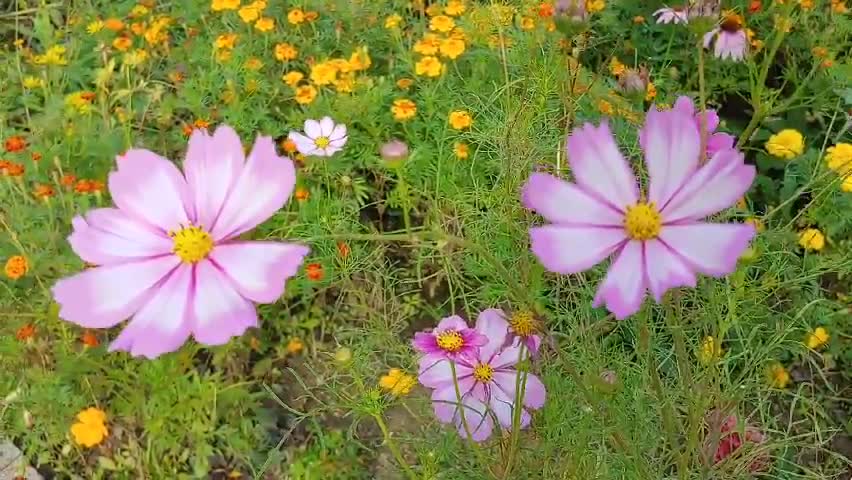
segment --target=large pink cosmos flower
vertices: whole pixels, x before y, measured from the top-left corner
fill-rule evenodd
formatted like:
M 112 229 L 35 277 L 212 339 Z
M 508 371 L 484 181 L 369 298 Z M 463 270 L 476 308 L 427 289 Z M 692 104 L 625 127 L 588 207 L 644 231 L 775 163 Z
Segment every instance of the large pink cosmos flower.
M 497 309 L 489 309 L 480 313 L 476 325 L 476 331 L 487 338 L 488 342 L 470 355 L 459 356 L 455 365 L 457 382 L 461 396 L 461 406 L 458 398 L 449 360 L 428 355 L 421 358 L 419 380 L 425 386 L 434 389 L 432 397 L 435 414 L 441 422 L 455 424 L 461 436 L 467 436 L 461 414 L 462 408 L 474 441 L 484 441 L 491 435 L 493 428 L 492 414 L 504 429 L 511 429 L 514 412 L 518 372 L 514 367 L 521 359 L 522 348 L 517 341 L 507 345 L 511 338 L 505 312 Z M 531 418 L 527 409 L 537 409 L 543 406 L 546 394 L 545 387 L 535 375 L 527 372 L 520 421 L 520 429 L 528 426 Z
M 97 208 L 75 218 L 69 244 L 84 261 L 98 266 L 57 282 L 53 290 L 62 318 L 87 328 L 107 328 L 133 317 L 110 347 L 110 351 L 121 350 L 151 358 L 178 349 L 192 335 L 200 344 L 221 345 L 259 322 L 253 302 L 272 303 L 283 294 L 285 280 L 294 275 L 309 249 L 300 245 L 268 241 L 246 242 L 237 238 L 264 221 L 284 205 L 295 187 L 295 169 L 291 160 L 277 156 L 272 138 L 259 136 L 247 160 L 236 131 L 223 125 L 212 135 L 196 129 L 189 141 L 184 167 L 185 177 L 171 161 L 147 150 L 135 149 L 118 158 L 118 169 L 109 176 L 108 187 L 117 208 Z
M 706 164 L 699 165 L 700 136 L 694 117 L 680 109 L 661 112 L 652 107 L 639 137 L 645 156 L 645 163 L 650 180 L 647 193 L 642 195 L 630 165 L 620 153 L 606 122 L 597 127 L 587 124 L 572 134 L 567 141 L 568 160 L 575 179 L 573 184 L 544 173 L 534 173 L 523 189 L 522 199 L 525 206 L 538 212 L 552 224 L 530 229 L 531 249 L 548 271 L 564 274 L 573 274 L 589 269 L 611 255 L 615 258 L 593 301 L 595 306 L 605 305 L 620 320 L 638 311 L 648 289 L 658 302 L 669 288 L 696 285 L 696 273 L 719 277 L 732 273 L 739 257 L 755 234 L 754 226 L 747 224 L 712 224 L 701 220 L 733 205 L 749 188 L 755 176 L 755 167 L 744 164 L 744 156 L 732 148 L 716 151 Z
M 462 317 L 455 315 L 441 319 L 436 328 L 431 331 L 416 333 L 412 343 L 415 349 L 426 355 L 426 358 L 432 358 L 432 364 L 444 357 L 454 360 L 463 355 L 473 355 L 478 347 L 486 344 L 488 339 L 476 330 L 469 327 Z

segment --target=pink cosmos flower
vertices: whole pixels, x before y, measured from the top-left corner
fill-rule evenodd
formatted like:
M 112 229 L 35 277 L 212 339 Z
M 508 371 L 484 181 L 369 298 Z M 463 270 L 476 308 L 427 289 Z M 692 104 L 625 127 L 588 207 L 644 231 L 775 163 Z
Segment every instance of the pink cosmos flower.
M 509 327 L 503 311 L 496 309 L 489 309 L 480 313 L 476 325 L 477 332 L 486 337 L 488 342 L 477 349 L 473 354 L 459 356 L 455 366 L 461 402 L 458 401 L 449 360 L 426 355 L 421 359 L 419 380 L 425 386 L 434 389 L 432 397 L 435 414 L 442 423 L 454 423 L 462 436 L 467 436 L 461 415 L 462 409 L 474 441 L 484 441 L 491 435 L 493 428 L 493 415 L 503 428 L 511 430 L 515 406 L 516 388 L 518 372 L 514 367 L 518 362 L 522 351 L 519 342 L 507 343 L 509 339 Z M 520 420 L 520 429 L 528 426 L 531 419 L 528 409 L 537 409 L 543 406 L 546 394 L 545 387 L 535 375 L 527 373 Z
M 84 261 L 98 266 L 57 282 L 52 290 L 62 318 L 87 328 L 108 328 L 133 317 L 110 347 L 110 351 L 121 350 L 150 358 L 178 349 L 192 335 L 200 344 L 220 345 L 259 323 L 254 303 L 272 303 L 283 294 L 285 280 L 294 275 L 309 249 L 301 245 L 264 241 L 243 241 L 238 238 L 271 216 L 285 204 L 295 186 L 295 170 L 292 161 L 278 156 L 271 137 L 258 137 L 247 160 L 237 133 L 224 125 L 211 136 L 205 131 L 195 130 L 189 140 L 183 174 L 171 161 L 147 150 L 133 149 L 117 159 L 118 170 L 109 175 L 108 187 L 117 208 L 97 208 L 73 219 L 73 232 L 68 239 L 72 248 Z
M 748 40 L 747 35 L 743 27 L 743 20 L 740 15 L 733 13 L 728 13 L 719 26 L 706 33 L 704 39 L 704 48 L 710 48 L 711 44 L 714 46 L 714 53 L 716 57 L 724 60 L 729 58 L 734 61 L 742 61 L 745 57 L 748 46 Z
M 695 286 L 697 273 L 719 277 L 730 274 L 756 231 L 751 224 L 712 224 L 701 220 L 731 206 L 748 190 L 755 176 L 755 167 L 745 164 L 743 155 L 733 149 L 718 150 L 704 166 L 699 164 L 700 136 L 693 116 L 679 109 L 660 112 L 652 106 L 640 136 L 649 179 L 648 191 L 642 195 L 631 167 L 619 151 L 608 125 L 604 122 L 598 128 L 588 123 L 573 133 L 567 140 L 568 160 L 576 182 L 570 183 L 548 174 L 534 173 L 523 189 L 522 199 L 525 206 L 536 211 L 552 224 L 530 229 L 532 251 L 549 271 L 564 274 L 574 274 L 588 269 L 612 255 L 614 260 L 594 299 L 594 306 L 604 305 L 620 320 L 638 311 L 648 290 L 659 303 L 667 289 L 683 286 Z
M 657 10 L 652 15 L 657 17 L 657 24 L 667 24 L 671 23 L 678 24 L 684 24 L 688 23 L 688 17 L 687 10 L 682 7 L 666 7 Z
M 443 358 L 455 360 L 462 355 L 474 355 L 477 348 L 486 344 L 488 339 L 476 330 L 469 327 L 463 318 L 454 315 L 441 320 L 434 330 L 427 332 L 417 332 L 412 343 L 415 349 L 425 354 L 433 363 Z
M 719 125 L 720 121 L 719 117 L 715 110 L 705 109 L 706 117 L 706 124 L 705 126 L 707 138 L 706 149 L 706 155 L 710 157 L 720 150 L 725 150 L 734 148 L 735 138 L 727 133 L 719 132 L 715 132 Z M 694 117 L 696 128 L 701 129 L 701 112 L 697 110 L 695 105 L 689 97 L 682 96 L 678 98 L 673 108 L 687 115 Z
M 713 456 L 712 464 L 716 465 L 735 455 L 744 445 L 749 444 L 753 446 L 758 446 L 766 442 L 766 437 L 757 427 L 746 424 L 741 432 L 737 415 L 724 416 L 720 410 L 713 410 L 706 417 L 709 430 L 705 436 L 704 447 L 707 456 Z M 749 461 L 748 468 L 750 473 L 764 472 L 769 465 L 770 460 L 768 452 L 762 452 Z
M 294 142 L 298 151 L 302 154 L 308 156 L 327 156 L 329 157 L 342 150 L 348 139 L 346 126 L 342 124 L 336 124 L 330 117 L 326 116 L 320 120 L 306 120 L 304 124 L 305 134 L 293 131 L 289 133 L 288 138 Z

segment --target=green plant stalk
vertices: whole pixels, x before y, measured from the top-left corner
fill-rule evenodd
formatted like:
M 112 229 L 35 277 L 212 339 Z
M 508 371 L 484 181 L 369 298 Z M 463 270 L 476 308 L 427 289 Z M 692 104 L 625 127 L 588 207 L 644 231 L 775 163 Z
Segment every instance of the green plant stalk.
M 478 462 L 484 467 L 488 468 L 490 470 L 481 450 L 473 438 L 471 430 L 465 414 L 465 408 L 462 399 L 462 395 L 459 386 L 455 362 L 448 360 L 450 365 L 451 371 L 458 409 L 461 417 L 463 427 L 472 450 L 473 450 Z
M 706 160 L 706 150 L 708 138 L 707 126 L 706 103 L 706 90 L 705 67 L 705 50 L 702 35 L 699 35 L 698 44 L 698 68 L 699 90 L 699 107 L 701 113 L 699 122 L 700 134 L 699 164 L 704 164 Z
M 407 233 L 411 233 L 411 223 L 409 211 L 410 209 L 408 184 L 405 180 L 403 172 L 405 163 L 401 162 L 395 169 L 397 176 L 397 185 L 402 205 L 403 218 L 405 230 Z
M 525 389 L 528 372 L 525 370 L 518 370 L 515 382 L 515 396 L 513 406 L 512 428 L 510 439 L 510 447 L 506 464 L 503 470 L 503 480 L 508 479 L 511 472 L 518 447 L 518 442 L 520 434 L 520 423 L 523 410 L 523 401 L 525 397 Z M 522 341 L 520 345 L 517 365 L 519 365 L 524 359 L 525 345 Z
M 372 414 L 382 432 L 384 440 L 394 457 L 410 480 L 417 480 L 418 477 L 404 459 L 401 452 L 391 436 L 388 428 L 381 415 L 379 414 Z

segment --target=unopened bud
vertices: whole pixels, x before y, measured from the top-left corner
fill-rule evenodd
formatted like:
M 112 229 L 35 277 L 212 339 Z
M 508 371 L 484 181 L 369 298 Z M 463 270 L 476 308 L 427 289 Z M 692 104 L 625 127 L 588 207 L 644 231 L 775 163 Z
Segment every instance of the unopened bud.
M 400 166 L 409 156 L 409 149 L 407 144 L 399 140 L 394 139 L 382 145 L 380 151 L 381 157 L 389 167 L 396 168 Z
M 645 95 L 648 83 L 649 83 L 649 74 L 647 68 L 643 66 L 638 69 L 627 69 L 623 74 L 619 76 L 618 82 L 620 91 L 626 95 L 640 94 Z
M 346 365 L 351 361 L 352 357 L 352 353 L 350 349 L 345 347 L 339 347 L 335 353 L 334 358 L 335 362 L 341 365 Z

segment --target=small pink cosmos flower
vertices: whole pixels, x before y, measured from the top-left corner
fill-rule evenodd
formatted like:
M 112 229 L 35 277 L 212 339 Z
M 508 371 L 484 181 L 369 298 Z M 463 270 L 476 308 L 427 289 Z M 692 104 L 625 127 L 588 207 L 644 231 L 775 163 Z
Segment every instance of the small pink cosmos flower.
M 735 13 L 728 13 L 719 26 L 706 33 L 703 40 L 705 48 L 709 48 L 713 44 L 715 57 L 722 59 L 730 59 L 734 61 L 742 61 L 745 57 L 748 47 L 748 40 L 747 35 L 743 27 L 744 22 L 742 16 Z
M 683 7 L 667 7 L 656 10 L 653 14 L 657 19 L 657 24 L 667 24 L 671 23 L 678 24 L 684 24 L 688 23 L 688 17 L 687 10 Z
M 706 117 L 706 124 L 705 126 L 707 138 L 706 147 L 706 156 L 711 157 L 717 152 L 722 150 L 733 149 L 735 140 L 734 137 L 729 134 L 721 132 L 716 132 L 720 122 L 719 117 L 715 110 L 705 109 Z M 695 122 L 696 128 L 701 129 L 701 112 L 697 110 L 692 100 L 688 97 L 683 96 L 678 98 L 673 108 L 677 111 L 693 117 Z
M 459 356 L 455 364 L 458 385 L 461 396 L 461 406 L 458 400 L 449 359 L 426 356 L 421 359 L 419 380 L 425 386 L 434 389 L 432 397 L 435 414 L 442 423 L 454 423 L 462 437 L 467 436 L 461 415 L 462 409 L 473 439 L 478 442 L 486 440 L 493 431 L 493 415 L 503 428 L 512 429 L 518 372 L 514 367 L 521 359 L 522 348 L 517 341 L 507 345 L 511 339 L 505 313 L 497 309 L 489 309 L 480 313 L 476 325 L 476 331 L 487 338 L 488 342 L 477 349 L 473 354 Z M 535 375 L 527 372 L 520 421 L 520 429 L 528 426 L 531 419 L 528 409 L 538 409 L 544 405 L 546 393 L 545 387 Z
M 538 212 L 552 224 L 530 228 L 531 250 L 548 271 L 564 274 L 574 274 L 588 269 L 610 256 L 615 258 L 595 297 L 594 306 L 604 305 L 620 320 L 638 311 L 648 290 L 658 303 L 667 290 L 681 286 L 696 286 L 696 273 L 719 277 L 730 274 L 756 231 L 751 224 L 713 224 L 701 220 L 731 206 L 748 190 L 755 176 L 755 167 L 745 164 L 743 155 L 733 149 L 718 150 L 705 165 L 699 165 L 700 135 L 693 116 L 680 109 L 659 112 L 652 106 L 640 135 L 649 181 L 648 192 L 642 195 L 631 167 L 620 153 L 606 122 L 597 127 L 588 123 L 568 137 L 567 145 L 568 158 L 576 183 L 570 183 L 548 174 L 534 173 L 523 188 L 522 199 L 525 206 Z
M 347 129 L 345 125 L 341 124 L 336 124 L 330 117 L 326 116 L 320 120 L 306 120 L 304 124 L 304 134 L 292 130 L 287 137 L 294 142 L 298 151 L 305 156 L 312 156 L 329 157 L 341 150 L 347 141 Z
M 488 339 L 476 330 L 469 327 L 463 318 L 454 315 L 441 320 L 434 330 L 427 332 L 417 332 L 412 343 L 415 349 L 425 354 L 425 358 L 433 360 L 433 363 L 443 358 L 455 360 L 462 355 L 473 355 L 479 347 L 486 344 Z
M 301 245 L 267 241 L 243 241 L 238 238 L 271 216 L 284 205 L 295 187 L 295 170 L 292 161 L 277 155 L 272 137 L 258 137 L 247 159 L 240 138 L 231 127 L 220 126 L 211 137 L 206 131 L 195 130 L 189 140 L 183 174 L 171 161 L 147 150 L 133 149 L 117 159 L 118 169 L 109 176 L 108 187 L 117 208 L 98 208 L 73 219 L 73 231 L 68 240 L 73 250 L 86 262 L 98 266 L 58 281 L 52 290 L 62 318 L 87 328 L 109 328 L 133 317 L 110 347 L 110 351 L 121 350 L 150 358 L 176 350 L 191 336 L 204 345 L 220 345 L 259 323 L 254 303 L 272 303 L 283 294 L 285 280 L 294 275 L 310 249 Z

